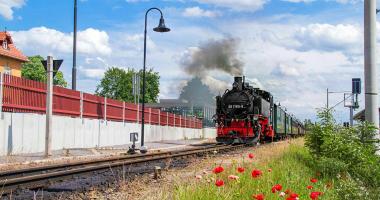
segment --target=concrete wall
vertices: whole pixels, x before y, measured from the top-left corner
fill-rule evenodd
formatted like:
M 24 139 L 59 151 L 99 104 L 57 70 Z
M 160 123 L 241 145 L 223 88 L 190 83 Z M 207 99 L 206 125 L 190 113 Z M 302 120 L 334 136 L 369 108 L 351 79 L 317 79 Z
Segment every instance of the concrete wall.
M 65 116 L 53 116 L 53 125 L 52 146 L 53 150 L 57 150 L 65 148 L 88 148 L 121 145 L 130 144 L 130 132 L 136 132 L 140 133 L 140 125 L 135 123 L 126 123 L 109 121 L 105 121 L 97 119 L 87 119 L 73 118 Z M 42 152 L 44 151 L 45 123 L 45 115 L 28 113 L 5 113 L 0 121 L 0 155 L 4 155 Z M 216 133 L 215 129 L 194 129 L 152 125 L 146 125 L 145 134 L 145 141 L 149 142 L 167 140 L 175 140 L 201 138 L 215 138 Z

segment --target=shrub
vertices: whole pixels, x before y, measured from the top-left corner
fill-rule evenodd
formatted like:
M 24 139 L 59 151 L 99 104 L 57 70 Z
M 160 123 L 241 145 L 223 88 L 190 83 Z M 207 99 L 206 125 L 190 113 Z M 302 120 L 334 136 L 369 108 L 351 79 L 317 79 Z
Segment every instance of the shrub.
M 347 128 L 337 124 L 333 118 L 331 110 L 325 109 L 319 109 L 318 114 L 319 122 L 312 126 L 311 132 L 306 135 L 305 141 L 305 145 L 309 150 L 312 155 L 312 159 L 310 159 L 310 165 L 326 176 L 335 177 L 339 174 L 349 178 L 344 180 L 340 186 L 343 191 L 349 190 L 363 198 L 362 194 L 357 192 L 353 187 L 366 190 L 371 191 L 371 195 L 378 195 L 380 192 L 375 188 L 380 188 L 380 157 L 376 155 L 376 144 L 380 143 L 374 136 L 378 133 L 375 126 L 367 122 L 363 122 L 353 127 Z M 341 193 L 353 197 L 350 199 L 356 199 L 360 197 L 353 195 L 348 195 L 346 191 Z M 346 199 L 345 195 L 340 197 Z

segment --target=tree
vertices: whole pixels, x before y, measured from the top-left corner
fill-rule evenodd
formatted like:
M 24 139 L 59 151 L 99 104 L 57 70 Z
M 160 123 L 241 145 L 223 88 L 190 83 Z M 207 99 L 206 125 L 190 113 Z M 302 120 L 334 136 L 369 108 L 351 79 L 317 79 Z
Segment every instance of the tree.
M 30 62 L 23 63 L 22 66 L 21 73 L 22 77 L 28 79 L 42 82 L 46 82 L 47 78 L 46 77 L 46 72 L 43 65 L 42 65 L 41 61 L 44 60 L 41 56 L 37 55 L 37 56 L 28 57 L 29 61 Z M 53 82 L 54 85 L 63 87 L 67 87 L 67 83 L 64 78 L 62 71 L 58 71 L 55 76 Z
M 132 69 L 125 70 L 121 68 L 113 67 L 107 70 L 104 75 L 96 89 L 96 94 L 105 97 L 127 102 L 134 102 L 134 98 L 132 88 L 132 84 L 133 74 L 138 73 L 140 76 L 140 89 L 141 87 L 140 96 L 140 102 L 142 102 L 142 70 L 137 72 Z M 152 68 L 146 72 L 146 84 L 145 103 L 155 103 L 158 101 L 159 87 L 159 80 L 160 76 L 159 76 L 158 72 L 154 72 Z
M 217 95 L 212 94 L 212 93 L 207 85 L 203 84 L 200 78 L 196 77 L 188 81 L 186 86 L 184 86 L 180 94 L 179 99 L 183 99 L 188 101 L 196 105 L 202 105 L 206 104 L 211 105 L 215 105 L 215 101 L 214 97 Z

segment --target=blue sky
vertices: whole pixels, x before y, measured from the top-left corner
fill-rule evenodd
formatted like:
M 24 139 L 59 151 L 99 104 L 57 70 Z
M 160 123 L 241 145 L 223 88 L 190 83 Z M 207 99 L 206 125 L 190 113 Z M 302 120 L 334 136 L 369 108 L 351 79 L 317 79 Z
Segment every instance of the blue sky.
M 93 93 L 104 71 L 111 66 L 140 69 L 142 65 L 143 30 L 145 10 L 151 7 L 158 7 L 163 10 L 166 23 L 173 31 L 164 34 L 154 33 L 151 29 L 158 24 L 159 14 L 153 11 L 149 16 L 148 66 L 152 67 L 161 74 L 160 98 L 176 98 L 181 88 L 192 76 L 184 71 L 183 62 L 206 41 L 233 37 L 239 41 L 238 55 L 244 64 L 244 74 L 255 83 L 274 94 L 276 102 L 279 102 L 300 118 L 315 118 L 315 109 L 325 105 L 325 90 L 328 86 L 332 90 L 349 90 L 351 77 L 363 77 L 363 43 L 362 39 L 363 29 L 363 0 L 357 0 L 175 0 L 78 0 L 78 88 L 83 91 Z M 0 24 L 11 32 L 17 47 L 27 55 L 51 55 L 65 60 L 61 68 L 67 80 L 71 80 L 73 12 L 73 0 L 0 0 Z M 203 73 L 202 80 L 216 93 L 229 86 L 232 80 L 232 76 L 223 72 L 211 71 Z M 348 121 L 348 110 L 338 106 L 336 114 L 338 121 Z M 343 95 L 333 95 L 330 104 L 342 100 Z

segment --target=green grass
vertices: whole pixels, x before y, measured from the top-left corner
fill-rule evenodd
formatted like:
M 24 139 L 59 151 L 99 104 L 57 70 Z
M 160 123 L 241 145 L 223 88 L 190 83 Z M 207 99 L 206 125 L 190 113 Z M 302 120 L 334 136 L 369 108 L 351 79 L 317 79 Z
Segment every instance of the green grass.
M 310 192 L 315 191 L 323 192 L 319 199 L 339 199 L 333 188 L 326 188 L 327 183 L 334 185 L 333 181 L 316 176 L 316 172 L 310 169 L 305 163 L 304 158 L 310 156 L 304 147 L 297 145 L 290 145 L 288 150 L 279 157 L 266 163 L 253 163 L 246 160 L 240 163 L 234 162 L 230 165 L 222 165 L 226 171 L 219 174 L 214 174 L 204 175 L 201 180 L 183 180 L 183 183 L 177 185 L 173 195 L 175 199 L 189 200 L 204 199 L 204 200 L 215 199 L 231 200 L 240 199 L 253 199 L 251 195 L 260 193 L 264 194 L 266 200 L 277 199 L 285 199 L 288 197 L 279 197 L 279 192 L 274 194 L 270 191 L 275 184 L 281 184 L 283 187 L 282 191 L 289 189 L 293 192 L 298 194 L 300 199 L 309 199 Z M 251 173 L 252 169 L 260 169 L 263 173 L 260 178 L 252 178 Z M 215 179 L 224 179 L 225 185 L 221 187 L 215 187 Z M 238 175 L 240 180 L 229 180 L 227 175 Z M 244 173 L 237 173 L 237 166 L 242 166 L 246 169 Z M 315 183 L 309 182 L 311 178 L 317 178 L 319 182 Z M 314 187 L 312 190 L 307 189 L 308 184 Z M 270 167 L 273 172 L 267 172 Z

